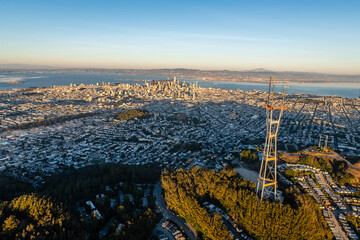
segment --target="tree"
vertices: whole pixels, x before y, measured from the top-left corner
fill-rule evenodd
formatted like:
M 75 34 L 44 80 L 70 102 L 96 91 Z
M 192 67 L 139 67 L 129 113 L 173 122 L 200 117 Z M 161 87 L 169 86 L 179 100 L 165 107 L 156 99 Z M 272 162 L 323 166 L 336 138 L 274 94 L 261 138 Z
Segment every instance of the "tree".
M 36 236 L 36 239 L 57 239 L 58 236 L 67 232 L 67 226 L 65 227 L 69 221 L 69 214 L 63 211 L 62 207 L 53 202 L 50 198 L 43 197 L 36 194 L 25 194 L 8 202 L 4 202 L 0 205 L 0 209 L 2 209 L 2 214 L 0 217 L 0 223 L 2 227 L 2 231 L 0 233 L 0 240 L 6 235 L 5 239 L 24 239 L 31 238 L 31 236 Z
M 195 167 L 188 170 L 181 169 L 174 171 L 164 171 L 162 175 L 162 185 L 165 191 L 165 198 L 169 207 L 176 212 L 199 231 L 208 239 L 232 239 L 226 227 L 217 214 L 212 215 L 201 205 L 205 201 L 211 202 L 226 211 L 245 232 L 258 239 L 287 239 L 296 237 L 298 239 L 331 239 L 333 236 L 322 216 L 321 211 L 312 198 L 306 195 L 298 194 L 294 196 L 296 205 L 292 206 L 287 204 L 271 203 L 266 201 L 260 202 L 254 192 L 255 184 L 242 178 L 232 169 L 224 169 L 217 173 L 213 170 Z
M 131 109 L 129 110 L 115 114 L 114 117 L 119 120 L 124 121 L 130 120 L 136 118 L 143 118 L 149 116 L 149 114 L 146 110 L 136 109 Z
M 10 215 L 9 217 L 5 219 L 3 225 L 2 223 L 2 228 L 4 232 L 10 232 L 16 229 L 18 226 L 20 222 L 16 217 L 15 215 Z

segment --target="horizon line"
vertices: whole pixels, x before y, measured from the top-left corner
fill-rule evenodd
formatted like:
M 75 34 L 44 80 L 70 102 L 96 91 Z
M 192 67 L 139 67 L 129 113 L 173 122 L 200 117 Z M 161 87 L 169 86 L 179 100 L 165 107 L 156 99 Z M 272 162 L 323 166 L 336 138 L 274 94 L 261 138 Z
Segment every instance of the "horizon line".
M 196 68 L 176 67 L 170 68 L 172 67 L 144 68 L 131 68 L 109 67 L 94 67 L 87 66 L 89 67 L 83 66 L 74 67 L 56 66 L 49 65 L 33 64 L 23 64 L 17 63 L 15 64 L 0 64 L 0 70 L 46 70 L 65 69 L 63 70 L 70 69 L 96 69 L 119 70 L 182 70 L 186 70 L 209 71 L 218 71 L 241 72 L 247 72 L 252 71 L 255 73 L 267 72 L 282 73 L 304 73 L 321 74 L 325 75 L 344 76 L 360 76 L 360 73 L 351 74 L 347 73 L 331 73 L 311 71 L 306 71 L 284 70 L 273 70 L 262 68 L 257 68 L 242 70 L 216 69 L 206 69 Z M 27 68 L 15 67 L 1 68 L 1 67 L 8 65 L 14 65 L 25 66 L 23 67 L 30 66 Z M 31 68 L 31 66 L 35 68 Z

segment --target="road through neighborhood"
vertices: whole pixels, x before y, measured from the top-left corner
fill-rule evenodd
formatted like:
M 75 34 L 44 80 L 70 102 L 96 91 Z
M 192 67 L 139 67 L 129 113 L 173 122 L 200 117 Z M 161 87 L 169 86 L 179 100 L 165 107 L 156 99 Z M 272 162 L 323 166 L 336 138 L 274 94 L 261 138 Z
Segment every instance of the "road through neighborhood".
M 190 240 L 198 240 L 197 235 L 195 230 L 181 218 L 177 216 L 171 211 L 168 209 L 165 201 L 162 195 L 162 188 L 160 183 L 155 184 L 154 192 L 154 196 L 156 199 L 156 204 L 159 208 L 164 217 L 175 222 L 178 226 L 183 228 L 185 233 Z

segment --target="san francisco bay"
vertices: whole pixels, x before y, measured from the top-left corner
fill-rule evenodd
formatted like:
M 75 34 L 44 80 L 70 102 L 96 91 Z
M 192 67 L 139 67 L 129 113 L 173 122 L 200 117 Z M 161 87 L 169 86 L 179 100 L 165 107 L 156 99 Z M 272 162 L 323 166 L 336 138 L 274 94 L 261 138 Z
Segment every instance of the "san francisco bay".
M 102 82 L 111 83 L 142 84 L 146 81 L 168 79 L 174 76 L 159 76 L 137 75 L 98 74 L 78 73 L 67 73 L 63 74 L 57 73 L 0 73 L 0 90 L 8 90 L 16 88 L 41 87 L 51 87 L 52 85 L 89 84 L 101 84 Z M 296 93 L 301 93 L 318 95 L 331 96 L 335 95 L 337 96 L 354 98 L 360 96 L 360 83 L 344 83 L 339 82 L 335 83 L 317 83 L 295 84 L 289 83 L 286 92 L 291 94 Z M 216 88 L 236 90 L 238 89 L 246 91 L 256 90 L 267 91 L 268 86 L 266 84 L 249 82 L 214 81 L 204 81 L 200 79 L 192 79 L 178 78 L 182 81 L 191 82 L 199 82 L 199 87 L 212 88 Z M 282 91 L 282 86 L 280 83 L 277 91 Z

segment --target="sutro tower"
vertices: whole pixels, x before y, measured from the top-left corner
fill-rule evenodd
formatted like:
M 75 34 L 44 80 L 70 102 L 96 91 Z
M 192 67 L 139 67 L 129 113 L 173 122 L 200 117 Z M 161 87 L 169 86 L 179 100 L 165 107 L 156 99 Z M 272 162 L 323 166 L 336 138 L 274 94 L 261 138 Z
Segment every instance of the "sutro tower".
M 272 84 L 272 78 L 270 77 L 267 100 L 265 105 L 267 118 L 266 120 L 267 132 L 265 144 L 262 159 L 256 190 L 256 192 L 260 198 L 260 200 L 267 199 L 276 201 L 278 199 L 277 192 L 277 136 L 279 128 L 280 122 L 284 109 L 288 108 L 284 106 L 285 88 L 284 88 L 282 101 L 279 106 L 274 103 L 274 98 L 275 84 L 276 78 L 275 76 Z

